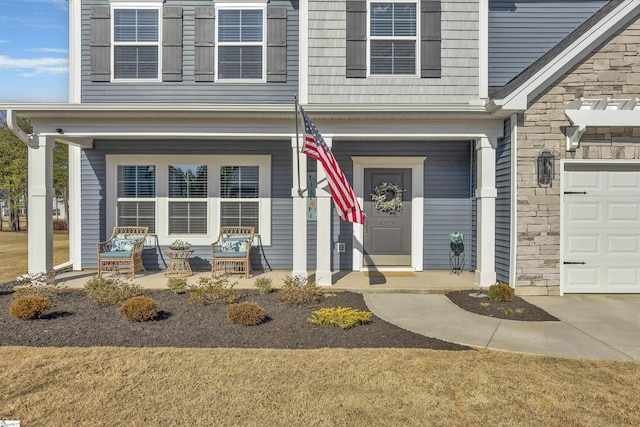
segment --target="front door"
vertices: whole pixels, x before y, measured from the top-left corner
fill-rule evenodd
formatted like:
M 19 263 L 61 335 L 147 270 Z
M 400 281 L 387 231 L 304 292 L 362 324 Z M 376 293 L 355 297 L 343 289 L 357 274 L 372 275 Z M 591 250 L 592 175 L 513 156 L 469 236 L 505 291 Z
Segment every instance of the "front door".
M 411 169 L 387 168 L 364 168 L 364 210 L 365 216 L 364 239 L 364 267 L 411 266 L 411 200 L 412 196 L 411 179 Z

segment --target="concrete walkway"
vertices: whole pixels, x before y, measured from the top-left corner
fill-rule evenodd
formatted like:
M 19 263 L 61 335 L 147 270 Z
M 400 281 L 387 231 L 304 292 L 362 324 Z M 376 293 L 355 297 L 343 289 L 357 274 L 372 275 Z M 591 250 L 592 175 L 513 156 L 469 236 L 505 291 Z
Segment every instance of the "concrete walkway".
M 459 308 L 443 294 L 397 294 L 365 293 L 364 297 L 369 308 L 379 317 L 398 326 L 426 336 L 466 345 L 491 349 L 544 355 L 594 359 L 627 360 L 640 361 L 640 295 L 579 295 L 524 297 L 528 301 L 558 318 L 561 322 L 528 322 L 496 319 L 471 313 Z

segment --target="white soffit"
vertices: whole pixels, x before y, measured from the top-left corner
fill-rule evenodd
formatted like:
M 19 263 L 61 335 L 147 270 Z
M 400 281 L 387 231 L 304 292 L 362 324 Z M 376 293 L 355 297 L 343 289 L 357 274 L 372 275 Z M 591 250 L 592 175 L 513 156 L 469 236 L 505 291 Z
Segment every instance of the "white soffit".
M 588 126 L 614 127 L 629 127 L 640 126 L 640 99 L 636 98 L 626 99 L 588 99 L 580 98 L 568 103 L 565 107 L 565 114 L 573 126 L 567 127 L 566 138 L 566 147 L 567 151 L 574 151 L 579 146 L 580 138 Z

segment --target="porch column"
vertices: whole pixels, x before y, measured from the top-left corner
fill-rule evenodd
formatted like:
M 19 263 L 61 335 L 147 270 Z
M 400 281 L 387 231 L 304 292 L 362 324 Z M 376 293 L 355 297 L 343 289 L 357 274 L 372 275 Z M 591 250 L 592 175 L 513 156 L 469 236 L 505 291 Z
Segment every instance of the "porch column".
M 495 260 L 495 208 L 497 193 L 495 185 L 496 179 L 496 153 L 497 139 L 483 137 L 476 141 L 477 161 L 477 186 L 475 194 L 477 202 L 477 238 L 476 253 L 477 263 L 475 275 L 475 282 L 482 287 L 488 287 L 496 283 Z
M 331 262 L 331 242 L 332 238 L 331 231 L 331 192 L 327 182 L 325 172 L 320 162 L 317 162 L 317 187 L 316 191 L 317 205 L 317 229 L 316 272 L 316 281 L 318 285 L 332 285 Z M 332 143 L 332 138 L 324 137 L 325 142 L 331 149 Z
M 307 277 L 307 220 L 306 205 L 308 194 L 306 179 L 307 173 L 307 168 L 306 155 L 298 152 L 298 147 L 302 147 L 303 141 L 297 141 L 295 136 L 291 141 L 293 162 L 292 163 L 293 186 L 291 190 L 291 196 L 293 200 L 293 261 L 292 276 L 300 276 Z M 302 193 L 298 192 L 302 189 Z
M 28 263 L 28 273 L 46 272 L 53 268 L 53 199 L 54 195 L 53 182 L 53 155 L 54 139 L 38 135 L 36 139 L 38 148 L 28 148 Z
M 69 234 L 69 255 L 73 270 L 82 270 L 81 243 L 81 155 L 82 151 L 80 147 L 72 145 L 68 145 L 68 149 L 69 157 L 68 161 L 69 187 L 69 209 L 67 213 L 68 228 Z

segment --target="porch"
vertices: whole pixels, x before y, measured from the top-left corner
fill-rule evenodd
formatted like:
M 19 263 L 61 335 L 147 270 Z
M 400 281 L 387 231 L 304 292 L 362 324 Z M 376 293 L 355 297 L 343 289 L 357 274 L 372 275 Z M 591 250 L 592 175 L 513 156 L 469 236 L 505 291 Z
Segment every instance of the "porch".
M 468 289 L 478 287 L 474 283 L 474 272 L 464 271 L 459 275 L 446 270 L 428 270 L 419 272 L 400 272 L 392 271 L 378 272 L 336 271 L 332 273 L 334 285 L 324 287 L 329 290 L 347 290 L 357 292 L 402 292 L 425 293 L 443 293 L 451 290 Z M 248 279 L 241 275 L 230 275 L 232 282 L 237 282 L 235 289 L 252 289 L 257 277 L 271 277 L 273 287 L 278 289 L 282 286 L 284 277 L 291 274 L 291 270 L 275 270 L 270 272 L 256 273 Z M 134 282 L 147 289 L 166 289 L 167 279 L 164 275 L 164 271 L 157 271 L 137 272 Z M 97 270 L 85 270 L 83 271 L 72 271 L 61 273 L 57 276 L 57 280 L 71 288 L 83 288 L 86 281 L 91 277 L 97 275 Z M 211 277 L 211 272 L 196 272 L 193 276 L 185 278 L 189 284 L 195 284 L 200 277 Z M 102 277 L 112 277 L 108 273 Z

